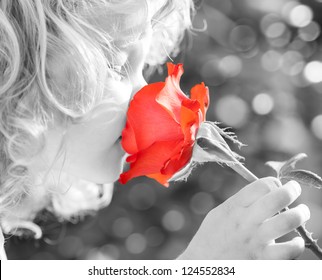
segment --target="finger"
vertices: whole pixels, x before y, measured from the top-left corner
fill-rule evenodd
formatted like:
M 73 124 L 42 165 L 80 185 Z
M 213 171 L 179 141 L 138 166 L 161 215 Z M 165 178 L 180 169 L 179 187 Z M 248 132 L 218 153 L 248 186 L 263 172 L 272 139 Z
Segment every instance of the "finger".
M 289 205 L 297 199 L 301 192 L 301 188 L 299 184 L 295 181 L 291 181 L 286 184 L 280 188 L 274 190 L 261 198 L 249 207 L 250 214 L 248 218 L 254 222 L 258 222 L 260 223 L 273 216 L 284 208 Z
M 262 178 L 246 186 L 242 189 L 234 196 L 233 197 L 235 201 L 234 202 L 244 207 L 248 207 L 256 201 L 261 197 L 274 190 L 281 186 L 281 185 L 280 181 L 276 178 L 272 177 L 265 177 L 267 178 Z
M 1 227 L 0 228 L 0 246 L 3 246 L 4 244 L 4 238 Z
M 7 258 L 4 247 L 4 238 L 1 227 L 0 229 L 0 260 L 7 260 Z
M 276 243 L 269 245 L 264 249 L 263 256 L 264 259 L 275 260 L 284 260 L 295 259 L 299 257 L 303 252 L 305 248 L 305 244 L 304 240 L 300 237 L 295 237 L 295 238 L 289 241 L 282 243 Z
M 286 211 L 271 218 L 267 220 L 260 226 L 258 234 L 262 241 L 267 242 L 278 238 L 290 232 L 306 222 L 310 217 L 310 210 L 306 205 L 302 204 L 294 208 Z

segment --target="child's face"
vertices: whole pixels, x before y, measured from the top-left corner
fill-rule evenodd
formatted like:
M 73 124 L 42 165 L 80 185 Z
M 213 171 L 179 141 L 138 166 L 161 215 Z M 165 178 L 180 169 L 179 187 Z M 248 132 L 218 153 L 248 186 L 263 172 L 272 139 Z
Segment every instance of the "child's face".
M 102 104 L 94 109 L 89 118 L 79 124 L 70 125 L 67 130 L 57 125 L 46 134 L 46 146 L 42 153 L 36 158 L 34 166 L 35 170 L 41 170 L 45 172 L 50 169 L 58 174 L 62 171 L 86 180 L 98 183 L 108 183 L 117 180 L 122 169 L 124 153 L 120 144 L 120 138 L 122 130 L 125 124 L 127 108 L 130 100 L 137 91 L 146 84 L 142 74 L 144 62 L 149 48 L 152 35 L 149 26 L 138 41 L 126 47 L 122 47 L 122 41 L 116 40 L 116 44 L 120 44 L 119 48 L 122 50 L 121 60 L 120 64 L 127 63 L 127 69 L 128 73 L 125 78 L 119 81 L 113 96 L 113 105 L 109 104 Z M 61 149 L 62 153 L 58 153 Z

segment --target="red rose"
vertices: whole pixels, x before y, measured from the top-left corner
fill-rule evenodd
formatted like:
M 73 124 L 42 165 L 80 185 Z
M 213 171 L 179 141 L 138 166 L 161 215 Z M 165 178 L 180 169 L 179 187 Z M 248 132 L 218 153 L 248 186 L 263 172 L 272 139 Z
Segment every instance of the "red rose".
M 174 65 L 168 62 L 168 76 L 164 82 L 159 82 L 147 85 L 137 92 L 130 104 L 127 114 L 127 120 L 126 125 L 122 133 L 122 145 L 124 149 L 129 155 L 126 161 L 130 163 L 130 169 L 126 172 L 120 175 L 120 182 L 125 183 L 133 178 L 144 175 L 154 179 L 165 186 L 168 186 L 168 180 L 190 161 L 197 131 L 201 123 L 205 120 L 205 116 L 209 103 L 209 97 L 208 88 L 202 83 L 194 86 L 191 90 L 191 98 L 188 98 L 182 91 L 179 84 L 183 71 L 183 64 Z

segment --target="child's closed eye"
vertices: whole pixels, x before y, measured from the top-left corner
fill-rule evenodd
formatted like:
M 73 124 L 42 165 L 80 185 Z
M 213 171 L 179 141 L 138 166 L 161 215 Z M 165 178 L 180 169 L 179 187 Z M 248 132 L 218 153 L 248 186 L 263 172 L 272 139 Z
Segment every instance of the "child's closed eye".
M 122 75 L 123 73 L 123 66 L 119 65 L 114 65 L 113 69 L 117 74 Z

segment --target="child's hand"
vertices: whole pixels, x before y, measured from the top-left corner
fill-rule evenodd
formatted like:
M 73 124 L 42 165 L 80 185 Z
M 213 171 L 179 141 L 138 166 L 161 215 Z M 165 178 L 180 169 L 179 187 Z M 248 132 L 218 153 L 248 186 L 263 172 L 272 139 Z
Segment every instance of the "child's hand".
M 4 238 L 1 228 L 0 229 L 0 260 L 7 260 L 6 254 L 4 248 Z
M 188 247 L 178 259 L 292 259 L 296 258 L 303 252 L 305 245 L 302 238 L 297 237 L 290 241 L 281 243 L 274 243 L 276 239 L 292 231 L 307 221 L 310 217 L 310 211 L 306 205 L 300 205 L 294 208 L 278 214 L 277 213 L 290 204 L 300 195 L 301 191 L 300 185 L 294 181 L 289 182 L 283 186 L 276 178 L 263 178 L 247 186 L 216 208 L 209 212 Z

